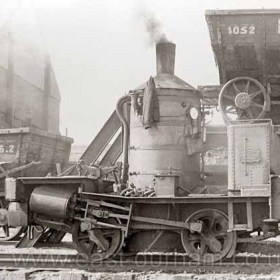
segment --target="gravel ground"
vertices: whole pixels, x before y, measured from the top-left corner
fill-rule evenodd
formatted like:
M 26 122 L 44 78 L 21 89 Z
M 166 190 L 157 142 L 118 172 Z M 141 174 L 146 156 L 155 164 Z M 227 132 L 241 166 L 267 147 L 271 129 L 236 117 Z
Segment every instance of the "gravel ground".
M 72 270 L 67 270 L 58 272 L 52 271 L 44 271 L 25 270 L 21 271 L 15 272 L 4 271 L 0 272 L 0 280 L 6 280 L 11 279 L 20 280 L 24 279 L 25 280 L 74 280 L 217 280 L 258 280 L 280 280 L 280 274 L 263 275 L 229 274 L 206 274 L 200 275 L 184 273 L 185 274 L 168 274 L 157 272 L 151 272 L 135 273 L 131 272 L 117 273 L 114 274 L 110 273 L 82 273 L 78 271 Z
M 268 275 L 252 274 L 249 275 L 237 273 L 216 274 L 210 273 L 206 273 L 198 271 L 197 274 L 191 274 L 187 273 L 181 274 L 168 274 L 160 272 L 148 272 L 136 273 L 132 272 L 114 273 L 89 273 L 85 271 L 71 270 L 51 271 L 53 270 L 41 271 L 30 269 L 22 269 L 14 271 L 8 271 L 3 268 L 0 268 L 0 280 L 22 280 L 20 279 L 29 280 L 29 279 L 36 280 L 49 280 L 53 279 L 66 280 L 116 280 L 186 280 L 190 279 L 193 280 L 240 280 L 246 279 L 254 280 L 280 280 L 280 271 L 276 273 Z M 22 248 L 20 249 L 16 248 L 12 245 L 0 246 L 0 253 L 3 252 L 13 254 L 33 254 L 33 253 L 45 255 L 50 254 L 73 255 L 77 254 L 77 251 L 73 249 L 57 247 L 47 248 Z M 71 235 L 67 235 L 63 240 L 65 242 L 71 242 Z M 280 242 L 280 236 L 269 240 L 273 242 Z M 246 253 L 242 253 L 238 255 L 243 255 Z M 253 256 L 256 254 L 250 254 Z
M 56 247 L 54 246 L 50 247 L 30 248 L 17 248 L 16 249 L 14 245 L 9 245 L 1 246 L 0 244 L 0 252 L 14 254 L 31 254 L 33 253 L 45 255 L 43 254 L 60 254 L 64 255 L 68 254 L 69 255 L 74 255 L 78 253 L 75 249 L 67 248 L 61 248 L 61 245 Z M 72 238 L 71 234 L 66 234 L 62 241 L 62 247 L 65 241 L 65 247 L 67 247 L 66 244 L 69 244 L 69 242 L 72 242 Z

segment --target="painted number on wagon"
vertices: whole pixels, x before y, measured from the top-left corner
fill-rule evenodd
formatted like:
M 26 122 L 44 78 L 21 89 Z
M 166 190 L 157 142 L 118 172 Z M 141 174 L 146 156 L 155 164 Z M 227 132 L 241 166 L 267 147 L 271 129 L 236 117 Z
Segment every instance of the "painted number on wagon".
M 228 34 L 233 35 L 238 35 L 255 34 L 255 25 L 251 24 L 253 25 L 246 25 L 240 26 L 236 25 L 228 26 Z
M 0 154 L 14 154 L 15 152 L 15 145 L 11 144 L 7 145 L 0 144 Z

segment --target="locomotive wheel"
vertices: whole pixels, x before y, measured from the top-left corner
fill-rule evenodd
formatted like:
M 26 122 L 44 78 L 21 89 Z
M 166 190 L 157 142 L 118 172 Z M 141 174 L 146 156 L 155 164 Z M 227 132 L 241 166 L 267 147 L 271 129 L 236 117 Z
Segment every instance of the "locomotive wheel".
M 9 241 L 18 239 L 22 233 L 26 230 L 26 227 L 21 226 L 17 227 L 9 227 L 8 224 L 7 224 L 0 226 L 0 241 Z M 8 204 L 4 197 L 0 197 L 0 208 L 5 209 L 8 207 Z
M 187 222 L 192 222 L 203 221 L 203 229 L 201 233 L 196 232 L 192 232 L 188 230 L 182 230 L 181 236 L 182 244 L 185 250 L 189 257 L 195 261 L 206 263 L 211 263 L 216 262 L 226 257 L 228 253 L 235 249 L 237 240 L 235 232 L 227 232 L 228 226 L 228 220 L 226 215 L 222 212 L 218 210 L 214 209 L 204 209 L 196 212 L 191 215 L 187 220 Z
M 221 90 L 219 97 L 219 107 L 221 111 L 222 116 L 225 122 L 234 120 L 251 119 L 258 119 L 263 118 L 267 110 L 269 102 L 269 97 L 263 85 L 255 79 L 248 77 L 238 77 L 229 81 L 225 84 Z
M 120 250 L 122 246 L 124 239 L 124 234 L 121 229 L 111 228 L 100 228 L 92 229 L 92 231 L 96 240 L 94 242 L 90 237 L 90 233 L 87 231 L 82 232 L 80 228 L 80 222 L 77 222 L 73 228 L 72 237 L 77 249 L 79 253 L 85 254 L 91 261 L 96 262 L 104 260 L 109 258 L 117 254 Z M 118 219 L 110 218 L 103 222 L 117 225 L 121 223 Z

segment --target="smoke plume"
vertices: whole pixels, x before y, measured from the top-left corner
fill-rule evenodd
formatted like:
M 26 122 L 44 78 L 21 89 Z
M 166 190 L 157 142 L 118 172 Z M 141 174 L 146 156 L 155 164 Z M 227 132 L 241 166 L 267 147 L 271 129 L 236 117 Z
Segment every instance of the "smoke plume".
M 149 38 L 150 44 L 154 44 L 159 43 L 166 42 L 170 41 L 167 38 L 167 37 L 163 30 L 162 23 L 156 18 L 155 14 L 150 11 L 149 11 L 146 9 L 142 9 L 142 10 L 140 13 L 141 18 L 143 22 L 148 35 L 149 35 Z

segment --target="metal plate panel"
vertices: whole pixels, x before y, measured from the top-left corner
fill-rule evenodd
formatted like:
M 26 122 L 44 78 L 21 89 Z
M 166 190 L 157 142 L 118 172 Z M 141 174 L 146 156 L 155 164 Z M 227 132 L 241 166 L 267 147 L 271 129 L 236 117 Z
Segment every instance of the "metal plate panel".
M 246 123 L 242 124 L 233 124 L 228 126 L 228 145 L 229 149 L 228 170 L 229 179 L 228 184 L 230 190 L 240 190 L 242 186 L 252 186 L 269 184 L 270 164 L 270 146 L 271 124 L 267 123 L 253 124 Z
M 191 135 L 192 129 L 196 128 L 189 116 L 189 108 L 193 107 L 200 108 L 200 103 L 199 96 L 195 96 L 192 92 L 179 90 L 174 90 L 158 89 L 156 94 L 157 100 L 154 109 L 157 114 L 157 119 L 154 126 L 148 129 L 144 129 L 142 122 L 142 116 L 137 113 L 131 105 L 130 139 L 129 160 L 129 183 L 134 185 L 139 188 L 153 187 L 155 176 L 161 174 L 173 174 L 180 176 L 179 185 L 189 189 L 195 189 L 198 185 L 200 178 L 199 154 L 197 152 L 199 149 L 199 142 L 200 138 L 196 135 Z M 198 118 L 197 123 L 200 123 Z M 197 132 L 200 128 L 199 125 Z

